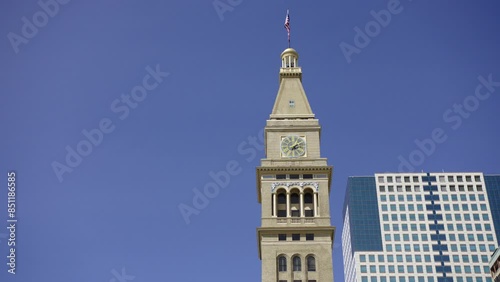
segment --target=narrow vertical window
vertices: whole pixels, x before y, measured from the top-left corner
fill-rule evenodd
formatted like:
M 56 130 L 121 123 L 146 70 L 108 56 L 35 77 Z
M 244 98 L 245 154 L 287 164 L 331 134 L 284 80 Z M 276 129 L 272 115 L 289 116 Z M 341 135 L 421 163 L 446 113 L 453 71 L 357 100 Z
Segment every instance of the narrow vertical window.
M 311 190 L 308 189 L 304 194 L 304 209 L 305 209 L 304 213 L 305 217 L 314 217 L 314 208 L 315 210 L 314 203 L 314 195 Z
M 293 258 L 293 271 L 301 271 L 301 261 L 300 257 L 296 256 L 294 257 Z
M 278 257 L 278 268 L 279 272 L 286 272 L 287 270 L 287 264 L 286 257 L 282 255 Z
M 285 217 L 287 216 L 286 207 L 286 194 L 284 193 L 279 193 L 277 196 L 277 216 L 280 217 Z
M 314 256 L 308 256 L 307 259 L 307 271 L 314 272 L 312 271 L 316 271 L 316 265 Z

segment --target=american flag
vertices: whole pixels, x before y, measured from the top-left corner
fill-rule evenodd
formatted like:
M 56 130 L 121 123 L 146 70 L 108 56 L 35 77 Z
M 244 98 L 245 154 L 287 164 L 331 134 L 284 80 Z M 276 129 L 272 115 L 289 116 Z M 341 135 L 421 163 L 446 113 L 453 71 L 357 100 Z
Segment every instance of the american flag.
M 287 13 L 285 21 L 284 26 L 288 33 L 288 40 L 290 43 L 290 19 L 289 10 L 287 10 Z

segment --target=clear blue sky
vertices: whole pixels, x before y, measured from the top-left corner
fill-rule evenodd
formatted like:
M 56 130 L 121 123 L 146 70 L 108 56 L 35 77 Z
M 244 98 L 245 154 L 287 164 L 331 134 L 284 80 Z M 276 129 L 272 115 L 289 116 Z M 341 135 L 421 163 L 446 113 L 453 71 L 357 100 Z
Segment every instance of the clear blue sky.
M 211 1 L 93 1 L 75 1 L 48 7 L 49 17 L 35 1 L 3 1 L 0 5 L 0 71 L 1 75 L 0 130 L 0 233 L 0 281 L 108 282 L 125 268 L 128 281 L 146 282 L 167 281 L 233 281 L 236 275 L 244 282 L 260 281 L 260 263 L 257 253 L 256 227 L 260 225 L 260 207 L 256 196 L 255 169 L 264 154 L 247 142 L 260 132 L 270 114 L 278 87 L 279 56 L 287 43 L 283 25 L 286 8 L 291 10 L 292 46 L 299 52 L 304 86 L 312 107 L 322 126 L 322 154 L 334 168 L 331 202 L 332 222 L 337 228 L 334 251 L 335 281 L 344 281 L 340 243 L 344 192 L 348 176 L 398 171 L 399 155 L 408 160 L 412 153 L 415 171 L 477 171 L 500 174 L 500 87 L 490 82 L 491 94 L 478 77 L 500 81 L 499 1 L 401 1 L 398 7 L 389 5 L 394 13 L 377 34 L 370 11 L 387 10 L 389 1 L 219 1 L 235 7 L 219 15 Z M 5 264 L 7 223 L 7 173 L 10 169 L 17 171 L 17 275 L 9 275 Z M 208 173 L 225 170 L 228 164 L 237 165 L 228 185 L 186 221 L 178 210 L 181 203 L 193 206 L 194 188 L 201 189 L 212 180 Z M 429 139 L 440 128 L 441 135 L 434 149 L 427 141 L 428 155 L 419 160 L 415 140 Z M 364 30 L 367 23 L 373 35 L 369 42 L 354 42 L 356 26 Z M 67 148 L 77 149 L 89 155 L 66 161 Z M 359 49 L 346 59 L 339 45 L 343 42 Z M 83 130 L 95 133 L 91 153 Z M 69 164 L 59 179 L 53 168 L 54 161 L 60 169 Z M 132 90 L 141 101 L 125 103 Z M 93 129 L 101 127 L 106 132 L 101 139 Z M 146 96 L 140 92 L 144 84 L 148 88 Z M 149 74 L 159 68 L 156 79 Z

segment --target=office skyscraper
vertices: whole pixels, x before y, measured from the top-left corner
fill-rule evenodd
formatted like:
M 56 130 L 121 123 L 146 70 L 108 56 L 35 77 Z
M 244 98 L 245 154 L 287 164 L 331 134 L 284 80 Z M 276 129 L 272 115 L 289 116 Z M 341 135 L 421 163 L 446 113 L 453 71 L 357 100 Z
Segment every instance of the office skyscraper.
M 348 181 L 343 212 L 344 219 L 342 237 L 345 281 L 372 282 L 442 282 L 446 281 L 467 282 L 485 282 L 491 279 L 489 264 L 490 256 L 497 247 L 500 236 L 500 175 L 485 175 L 478 173 L 385 173 L 367 177 L 350 177 Z

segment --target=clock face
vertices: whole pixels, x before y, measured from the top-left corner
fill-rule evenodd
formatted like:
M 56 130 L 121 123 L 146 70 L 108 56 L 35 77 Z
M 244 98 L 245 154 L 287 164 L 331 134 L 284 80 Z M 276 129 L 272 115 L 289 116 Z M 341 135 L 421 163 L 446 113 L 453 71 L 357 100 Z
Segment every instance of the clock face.
M 306 151 L 306 144 L 305 139 L 304 137 L 294 136 L 285 136 L 287 137 L 282 137 L 281 146 L 281 150 L 282 156 L 287 157 L 300 157 L 305 155 Z

